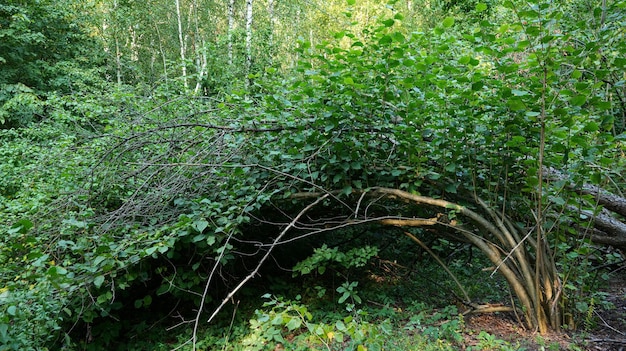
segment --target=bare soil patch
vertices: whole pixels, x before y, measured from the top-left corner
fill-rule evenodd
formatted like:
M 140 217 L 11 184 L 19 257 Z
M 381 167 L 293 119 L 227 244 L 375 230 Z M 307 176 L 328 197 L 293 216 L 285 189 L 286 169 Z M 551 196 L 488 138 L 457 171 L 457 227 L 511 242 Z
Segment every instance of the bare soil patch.
M 607 299 L 614 307 L 597 311 L 596 316 L 598 319 L 597 326 L 592 330 L 586 338 L 587 350 L 592 351 L 622 351 L 626 350 L 626 266 L 622 266 L 619 270 L 612 272 L 609 285 L 605 291 L 608 293 Z
M 596 327 L 586 332 L 577 332 L 573 334 L 563 333 L 552 333 L 540 336 L 538 333 L 524 329 L 516 319 L 514 315 L 509 313 L 470 315 L 466 318 L 467 332 L 465 336 L 465 345 L 470 346 L 478 345 L 480 331 L 484 331 L 510 343 L 512 347 L 518 346 L 528 351 L 551 350 L 613 351 L 626 351 L 626 267 L 620 268 L 622 269 L 612 272 L 608 287 L 603 290 L 608 294 L 607 299 L 613 307 L 595 311 Z

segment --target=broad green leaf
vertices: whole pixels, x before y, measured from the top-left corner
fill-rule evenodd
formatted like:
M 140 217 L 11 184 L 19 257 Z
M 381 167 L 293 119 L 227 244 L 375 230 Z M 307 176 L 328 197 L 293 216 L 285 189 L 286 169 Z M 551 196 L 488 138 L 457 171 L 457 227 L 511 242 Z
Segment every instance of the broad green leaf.
M 96 287 L 96 288 L 100 288 L 104 282 L 105 278 L 103 275 L 100 275 L 96 277 L 93 282 Z
M 488 8 L 486 4 L 482 3 L 478 3 L 475 8 L 477 12 L 482 12 L 486 10 L 488 9 L 486 8 Z
M 392 37 L 394 41 L 399 43 L 403 43 L 407 40 L 406 39 L 403 34 L 399 32 L 396 32 L 392 34 Z M 396 57 L 400 56 L 401 55 L 396 55 Z
M 382 21 L 383 24 L 387 27 L 391 27 L 396 22 L 392 19 L 390 19 Z
M 463 56 L 457 60 L 461 64 L 468 64 L 470 61 L 471 57 L 469 56 Z
M 24 234 L 28 232 L 33 226 L 33 224 L 31 221 L 24 219 L 25 220 L 20 220 L 13 224 L 10 229 L 8 229 L 9 234 L 19 233 Z
M 356 1 L 357 0 L 347 0 L 347 4 L 350 6 L 355 5 Z
M 386 35 L 379 39 L 378 43 L 381 45 L 386 45 L 392 43 L 393 40 L 391 36 L 390 35 Z
M 302 321 L 298 318 L 291 318 L 288 323 L 287 322 L 285 326 L 289 331 L 293 331 L 301 327 Z
M 599 126 L 596 122 L 592 121 L 591 121 L 587 123 L 584 128 L 584 131 L 589 132 L 594 132 L 599 130 Z
M 445 186 L 445 191 L 449 193 L 456 194 L 457 192 L 457 185 L 453 184 L 449 184 Z
M 574 106 L 581 106 L 586 103 L 587 97 L 584 95 L 574 95 L 576 96 L 572 96 L 569 101 Z
M 17 312 L 17 307 L 14 305 L 12 305 L 7 308 L 7 314 L 11 316 L 15 316 Z
M 530 92 L 521 90 L 513 89 L 512 88 L 511 92 L 513 95 L 518 96 L 524 96 L 530 94 L 528 93 Z
M 527 107 L 526 106 L 519 98 L 512 98 L 507 101 L 507 105 L 511 110 L 516 111 L 523 110 Z
M 445 28 L 449 28 L 449 27 L 453 26 L 455 21 L 454 18 L 450 17 L 446 17 L 443 21 L 442 24 Z
M 193 222 L 192 226 L 197 232 L 201 233 L 208 227 L 209 223 L 208 221 L 204 220 L 198 220 Z
M 352 186 L 347 186 L 342 189 L 342 193 L 346 195 L 350 195 L 353 191 L 353 190 Z
M 216 242 L 216 237 L 215 235 L 211 235 L 209 236 L 208 236 L 206 240 L 208 245 L 211 246 L 215 244 Z

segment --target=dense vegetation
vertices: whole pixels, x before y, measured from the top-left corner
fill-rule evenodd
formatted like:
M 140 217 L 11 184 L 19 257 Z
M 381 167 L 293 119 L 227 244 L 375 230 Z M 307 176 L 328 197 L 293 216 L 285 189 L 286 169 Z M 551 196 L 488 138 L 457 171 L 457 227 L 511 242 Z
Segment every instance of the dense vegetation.
M 295 349 L 404 350 L 503 349 L 520 347 L 482 333 L 476 345 L 466 345 L 462 333 L 467 313 L 507 312 L 522 326 L 540 333 L 581 330 L 594 324 L 594 309 L 605 301 L 598 289 L 616 266 L 623 266 L 626 243 L 626 73 L 626 1 L 610 0 L 591 5 L 586 1 L 399 1 L 225 2 L 195 0 L 14 1 L 0 6 L 0 350 L 219 349 Z

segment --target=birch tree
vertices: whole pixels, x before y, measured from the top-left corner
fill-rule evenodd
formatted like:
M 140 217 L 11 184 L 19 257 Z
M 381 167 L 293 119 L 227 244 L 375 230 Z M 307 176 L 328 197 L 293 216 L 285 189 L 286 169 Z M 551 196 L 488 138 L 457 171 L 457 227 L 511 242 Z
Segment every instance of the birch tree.
M 269 55 L 269 62 L 272 63 L 273 61 L 273 52 L 272 47 L 273 49 L 274 35 L 275 26 L 274 5 L 274 0 L 268 0 L 268 13 L 270 29 L 269 31 L 268 46 L 270 48 Z
M 228 62 L 229 66 L 232 66 L 233 60 L 233 40 L 232 35 L 234 28 L 234 0 L 229 0 L 228 3 L 227 13 L 228 19 L 227 45 L 228 47 Z
M 183 35 L 182 22 L 180 6 L 180 0 L 175 0 L 177 18 L 178 30 L 178 34 L 180 49 L 180 57 L 182 68 L 182 75 L 185 88 L 188 88 L 188 83 L 186 67 L 185 60 L 186 62 L 185 55 L 185 45 Z
M 249 85 L 250 83 L 248 76 L 250 74 L 252 63 L 252 32 L 253 10 L 253 0 L 246 0 L 246 71 L 245 69 L 246 77 L 246 85 Z

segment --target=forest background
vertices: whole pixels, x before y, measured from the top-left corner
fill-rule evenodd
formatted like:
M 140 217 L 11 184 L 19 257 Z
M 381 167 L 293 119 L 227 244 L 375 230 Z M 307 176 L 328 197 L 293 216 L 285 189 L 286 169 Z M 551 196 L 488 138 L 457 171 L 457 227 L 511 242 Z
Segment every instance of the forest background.
M 611 307 L 602 288 L 623 267 L 626 244 L 626 153 L 626 2 L 622 0 L 581 1 L 507 0 L 288 1 L 134 0 L 74 1 L 8 0 L 0 9 L 0 350 L 221 349 L 307 349 L 388 350 L 518 349 L 523 346 L 482 333 L 469 342 L 464 318 L 475 313 L 504 313 L 536 335 L 585 332 L 598 323 L 596 309 Z

